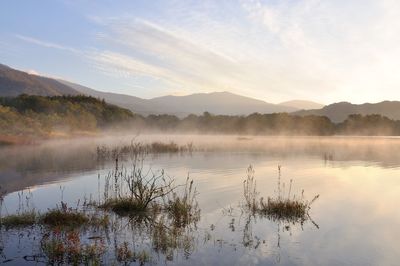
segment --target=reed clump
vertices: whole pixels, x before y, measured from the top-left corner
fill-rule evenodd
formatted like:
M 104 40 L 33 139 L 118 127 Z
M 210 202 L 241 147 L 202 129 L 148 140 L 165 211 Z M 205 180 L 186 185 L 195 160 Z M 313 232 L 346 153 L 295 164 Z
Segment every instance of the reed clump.
M 108 210 L 110 210 L 121 216 L 126 216 L 134 213 L 138 213 L 146 211 L 146 207 L 144 203 L 139 201 L 134 198 L 126 197 L 120 197 L 122 198 L 110 199 L 108 200 L 101 205 L 99 207 Z
M 189 224 L 196 222 L 200 219 L 200 210 L 196 198 L 197 193 L 196 188 L 193 187 L 193 180 L 190 181 L 188 176 L 184 187 L 182 196 L 175 192 L 172 193 L 172 196 L 169 196 L 165 205 L 169 216 L 173 221 L 175 226 L 180 227 L 184 227 Z
M 32 211 L 27 211 L 20 213 L 9 215 L 2 218 L 1 218 L 0 222 L 0 226 L 3 226 L 8 229 L 10 228 L 14 228 L 30 226 L 34 225 L 37 221 L 38 216 L 35 210 L 30 210 Z
M 144 169 L 144 165 L 145 153 L 141 152 L 132 154 L 132 166 L 129 170 L 119 165 L 119 159 L 116 157 L 114 170 L 109 172 L 105 179 L 104 198 L 104 202 L 98 207 L 109 210 L 121 215 L 130 215 L 139 214 L 150 210 L 151 209 L 162 209 L 162 203 L 166 201 L 166 197 L 175 190 L 178 186 L 174 185 L 174 180 L 166 176 L 163 170 L 154 172 L 149 169 L 148 170 Z
M 116 157 L 123 158 L 128 157 L 137 154 L 150 154 L 173 153 L 192 153 L 195 149 L 195 148 L 192 142 L 182 145 L 180 145 L 172 141 L 170 142 L 158 142 L 147 143 L 137 142 L 132 142 L 128 145 L 123 145 L 115 147 L 110 147 L 103 145 L 97 147 L 96 150 L 97 160 L 108 160 L 118 158 Z
M 43 224 L 53 226 L 68 226 L 73 227 L 80 226 L 86 224 L 90 221 L 89 217 L 83 212 L 76 210 L 78 209 L 68 208 L 66 203 L 61 202 L 61 207 L 52 209 L 47 211 L 46 213 L 41 216 L 40 221 Z
M 293 181 L 291 179 L 287 196 L 283 192 L 286 184 L 281 183 L 281 166 L 278 166 L 278 171 L 277 194 L 275 197 L 268 197 L 265 201 L 264 197 L 258 198 L 259 193 L 256 187 L 256 181 L 254 177 L 254 170 L 251 165 L 247 170 L 247 176 L 244 182 L 244 188 L 245 208 L 253 214 L 256 214 L 266 216 L 272 220 L 295 222 L 303 222 L 309 218 L 309 214 L 308 214 L 312 204 L 320 197 L 317 194 L 311 201 L 307 201 L 304 197 L 304 189 L 301 194 L 301 198 L 295 195 L 291 196 L 292 185 Z

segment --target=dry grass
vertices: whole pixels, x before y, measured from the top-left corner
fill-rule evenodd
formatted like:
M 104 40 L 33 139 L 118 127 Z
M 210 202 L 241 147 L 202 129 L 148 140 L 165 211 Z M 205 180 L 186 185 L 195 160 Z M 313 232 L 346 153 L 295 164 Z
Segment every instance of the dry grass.
M 197 192 L 193 185 L 193 179 L 191 182 L 188 177 L 186 181 L 182 196 L 175 192 L 169 198 L 166 203 L 166 209 L 170 218 L 174 221 L 174 226 L 180 227 L 184 227 L 189 224 L 196 222 L 200 219 L 200 210 L 198 204 L 196 200 Z
M 89 222 L 89 218 L 84 214 L 80 212 L 74 211 L 67 211 L 67 212 L 57 209 L 53 209 L 55 210 L 51 210 L 44 214 L 41 218 L 41 223 L 52 226 L 80 226 Z
M 68 208 L 66 203 L 61 202 L 61 207 L 49 210 L 44 214 L 40 217 L 40 223 L 51 226 L 63 226 L 74 227 L 83 225 L 89 223 L 89 218 L 85 213 L 81 212 L 76 209 Z
M 21 213 L 6 216 L 2 218 L 1 219 L 0 225 L 5 227 L 6 228 L 13 228 L 30 226 L 34 225 L 37 221 L 38 216 L 36 212 L 34 210 Z
M 247 171 L 247 176 L 244 182 L 244 188 L 245 208 L 253 214 L 257 214 L 265 216 L 273 220 L 281 221 L 300 222 L 307 220 L 309 217 L 308 213 L 313 202 L 319 198 L 318 194 L 310 201 L 304 200 L 304 191 L 302 192 L 301 197 L 296 197 L 296 195 L 291 196 L 292 184 L 292 179 L 290 182 L 289 190 L 287 195 L 281 195 L 285 184 L 281 184 L 281 166 L 278 166 L 278 177 L 277 188 L 278 194 L 274 197 L 268 197 L 266 201 L 262 196 L 259 200 L 258 197 L 259 193 L 257 190 L 256 185 L 256 181 L 254 177 L 254 169 L 250 165 Z
M 123 198 L 110 199 L 105 202 L 101 205 L 98 207 L 108 210 L 112 211 L 119 215 L 123 216 L 127 216 L 132 215 L 136 213 L 142 213 L 146 211 L 147 210 L 147 206 L 145 206 L 142 202 L 130 197 L 121 197 Z
M 195 149 L 193 143 L 188 143 L 184 145 L 180 145 L 172 141 L 167 143 L 163 142 L 154 142 L 150 143 L 132 142 L 131 144 L 114 147 L 100 146 L 97 147 L 96 152 L 98 160 L 114 160 L 118 157 L 119 158 L 132 157 L 132 155 L 143 154 L 149 154 L 172 153 L 192 153 Z

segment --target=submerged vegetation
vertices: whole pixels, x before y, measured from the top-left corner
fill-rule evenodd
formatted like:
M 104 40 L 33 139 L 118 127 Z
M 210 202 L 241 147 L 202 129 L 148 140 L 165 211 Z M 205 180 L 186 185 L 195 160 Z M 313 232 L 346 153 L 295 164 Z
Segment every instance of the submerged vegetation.
M 173 260 L 176 250 L 180 249 L 188 256 L 193 249 L 194 239 L 190 234 L 200 218 L 200 210 L 196 200 L 197 193 L 193 182 L 188 177 L 184 185 L 174 185 L 174 179 L 167 178 L 163 171 L 153 172 L 149 170 L 145 171 L 143 161 L 146 154 L 138 151 L 133 159 L 131 169 L 120 166 L 117 159 L 115 167 L 104 179 L 103 198 L 98 202 L 85 200 L 82 206 L 78 205 L 74 208 L 69 207 L 63 202 L 58 206 L 41 214 L 33 209 L 23 209 L 15 214 L 0 217 L 1 225 L 0 229 L 27 230 L 27 226 L 33 230 L 37 230 L 40 234 L 40 253 L 28 256 L 24 256 L 25 260 L 52 264 L 95 265 L 105 264 L 118 262 L 127 265 L 135 261 L 141 265 L 151 261 L 151 254 L 148 250 L 130 246 L 128 242 L 116 240 L 113 248 L 104 241 L 111 233 L 115 236 L 127 227 L 132 229 L 132 234 L 144 237 L 151 245 L 153 250 L 165 256 L 166 260 Z M 30 197 L 26 198 L 27 204 L 21 196 L 21 206 L 30 206 Z M 87 232 L 94 232 L 97 236 L 87 237 Z M 114 255 L 109 254 L 113 251 Z
M 100 175 L 97 201 L 85 198 L 81 206 L 79 199 L 76 207 L 72 208 L 62 201 L 60 205 L 41 213 L 35 210 L 31 201 L 31 194 L 19 194 L 19 209 L 16 214 L 0 216 L 1 225 L 0 233 L 28 231 L 27 238 L 37 247 L 32 249 L 34 253 L 22 258 L 35 263 L 85 265 L 121 264 L 137 264 L 141 265 L 158 260 L 172 261 L 179 255 L 185 259 L 189 258 L 199 243 L 221 246 L 228 243 L 212 234 L 216 227 L 213 223 L 207 228 L 197 226 L 201 218 L 201 213 L 197 198 L 198 193 L 193 181 L 188 176 L 183 184 L 175 184 L 175 179 L 170 177 L 162 170 L 154 171 L 144 162 L 150 150 L 161 145 L 145 145 L 133 142 L 130 146 L 123 147 L 125 154 L 120 149 L 113 151 L 99 148 L 115 157 L 114 166 L 102 179 L 103 189 L 100 189 Z M 247 176 L 243 184 L 244 202 L 239 209 L 242 216 L 246 218 L 244 225 L 233 214 L 236 210 L 232 207 L 226 212 L 232 218 L 229 224 L 229 231 L 234 233 L 237 226 L 243 226 L 243 230 L 236 230 L 243 233 L 242 243 L 245 248 L 257 248 L 266 241 L 253 236 L 252 224 L 255 219 L 276 222 L 279 228 L 282 223 L 301 224 L 311 219 L 309 215 L 310 206 L 318 196 L 309 202 L 304 199 L 303 192 L 300 196 L 292 195 L 292 181 L 290 181 L 289 191 L 285 195 L 279 166 L 278 186 L 277 195 L 266 199 L 260 197 L 254 176 L 254 169 L 250 166 L 247 171 Z M 123 165 L 122 154 L 130 159 L 128 168 Z M 236 246 L 237 242 L 228 245 Z

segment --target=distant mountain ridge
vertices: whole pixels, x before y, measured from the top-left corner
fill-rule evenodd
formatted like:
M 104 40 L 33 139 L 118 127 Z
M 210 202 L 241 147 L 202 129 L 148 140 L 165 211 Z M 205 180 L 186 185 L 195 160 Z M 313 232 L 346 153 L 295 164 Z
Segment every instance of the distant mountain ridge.
M 29 74 L 25 72 L 13 69 L 4 65 L 0 65 L 0 96 L 16 96 L 22 94 L 49 96 L 62 95 L 71 95 L 84 94 L 104 99 L 108 102 L 128 109 L 132 111 L 143 115 L 156 114 L 167 114 L 176 115 L 182 117 L 192 114 L 201 114 L 204 112 L 223 115 L 246 115 L 257 112 L 262 113 L 291 112 L 299 109 L 293 107 L 268 103 L 264 101 L 238 95 L 228 92 L 198 93 L 185 96 L 174 96 L 170 95 L 151 99 L 144 99 L 133 96 L 107 92 L 102 92 L 77 84 L 68 81 L 60 80 Z
M 328 105 L 320 109 L 308 110 L 302 110 L 293 113 L 299 115 L 311 115 L 326 116 L 334 122 L 341 122 L 345 120 L 350 114 L 359 114 L 364 115 L 375 114 L 379 114 L 395 120 L 400 120 L 400 101 L 384 101 L 376 103 L 352 104 L 348 102 L 341 102 Z
M 290 100 L 292 101 L 288 101 L 280 103 L 278 104 L 280 105 L 292 107 L 300 110 L 319 109 L 324 107 L 324 105 L 322 104 L 311 101 L 303 100 Z
M 171 108 L 173 107 L 177 109 L 179 113 L 184 113 L 188 110 L 194 114 L 200 114 L 206 111 L 214 114 L 229 115 L 247 115 L 253 113 L 266 113 L 289 112 L 297 110 L 296 108 L 268 103 L 264 101 L 238 95 L 226 91 L 224 92 L 199 93 L 183 96 L 172 96 L 172 95 L 153 98 L 148 101 Z
M 13 97 L 23 94 L 47 96 L 68 95 L 74 95 L 83 94 L 105 99 L 106 102 L 126 108 L 136 113 L 144 115 L 155 114 L 169 114 L 183 117 L 192 114 L 201 114 L 206 111 L 214 114 L 227 115 L 247 115 L 253 113 L 267 113 L 290 112 L 296 115 L 311 115 L 326 116 L 334 122 L 342 122 L 351 114 L 360 114 L 364 115 L 373 114 L 379 114 L 387 117 L 391 119 L 400 120 L 400 101 L 386 101 L 378 103 L 353 104 L 346 102 L 335 103 L 326 106 L 310 101 L 298 100 L 290 101 L 279 104 L 268 103 L 264 101 L 238 95 L 228 92 L 198 93 L 185 96 L 164 96 L 151 99 L 144 99 L 133 96 L 99 91 L 77 84 L 67 81 L 54 79 L 36 75 L 32 75 L 22 71 L 16 70 L 7 66 L 0 64 L 0 96 L 9 96 Z M 298 110 L 307 108 L 318 107 L 310 110 Z
M 133 96 L 121 94 L 98 91 L 78 84 L 63 80 L 57 80 L 60 82 L 78 91 L 83 94 L 104 99 L 108 102 L 112 104 L 120 106 L 128 109 L 134 112 L 139 114 L 146 115 L 154 113 L 159 113 L 162 111 L 160 107 L 152 105 L 148 100 Z

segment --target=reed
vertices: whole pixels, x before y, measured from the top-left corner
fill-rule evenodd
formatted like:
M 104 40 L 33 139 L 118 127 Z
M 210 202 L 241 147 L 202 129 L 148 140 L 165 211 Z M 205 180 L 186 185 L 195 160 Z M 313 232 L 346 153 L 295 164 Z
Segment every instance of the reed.
M 266 216 L 272 220 L 296 222 L 302 222 L 308 219 L 311 206 L 319 197 L 317 194 L 311 201 L 307 201 L 304 197 L 304 190 L 302 191 L 301 196 L 291 195 L 293 181 L 291 179 L 287 195 L 285 192 L 285 183 L 281 183 L 281 166 L 278 166 L 277 193 L 275 197 L 260 198 L 258 197 L 260 193 L 257 190 L 256 181 L 254 177 L 255 172 L 252 166 L 250 165 L 247 170 L 247 175 L 244 181 L 244 197 L 245 201 L 244 206 L 247 211 L 254 215 L 256 214 Z

